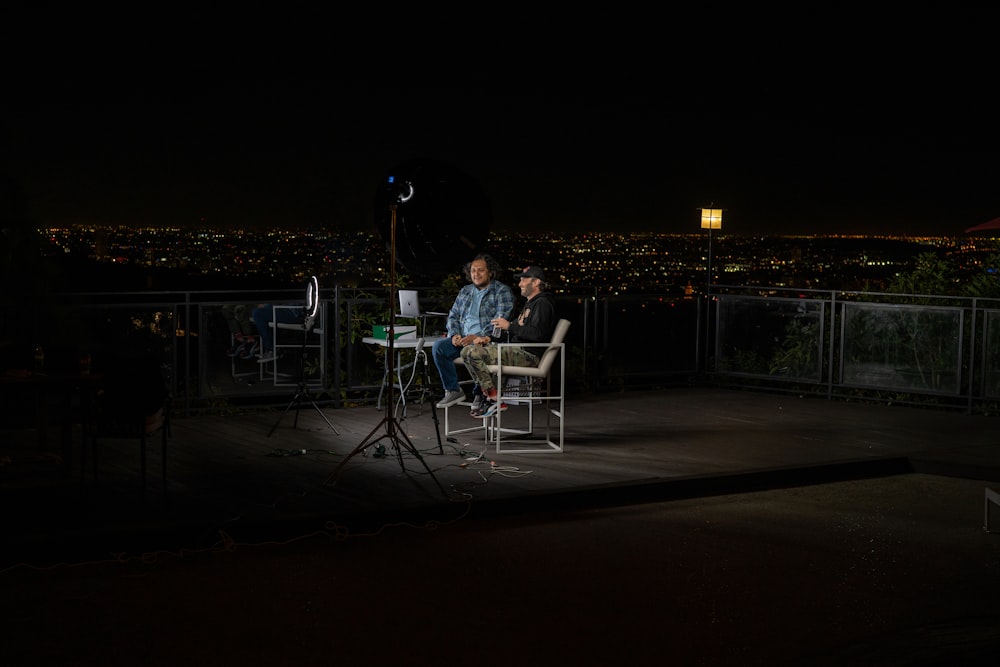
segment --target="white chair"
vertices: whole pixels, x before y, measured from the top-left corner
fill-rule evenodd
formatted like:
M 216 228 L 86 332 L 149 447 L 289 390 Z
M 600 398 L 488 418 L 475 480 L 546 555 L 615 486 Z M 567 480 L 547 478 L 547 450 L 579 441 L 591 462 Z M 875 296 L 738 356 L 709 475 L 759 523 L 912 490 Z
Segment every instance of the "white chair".
M 302 310 L 302 306 L 292 305 L 273 305 L 272 319 L 267 324 L 272 330 L 275 358 L 264 364 L 260 364 L 260 381 L 266 380 L 265 375 L 271 373 L 274 387 L 294 387 L 303 382 L 314 388 L 321 388 L 325 386 L 326 363 L 326 337 L 323 325 L 325 321 L 325 303 L 320 302 L 318 306 L 318 316 L 315 321 L 311 321 L 303 316 L 303 321 L 294 323 L 284 322 L 278 315 L 278 310 Z M 295 361 L 298 365 L 296 371 L 288 370 L 279 370 L 279 362 L 283 357 Z M 307 361 L 306 357 L 314 361 L 316 368 L 306 377 L 300 377 Z
M 498 401 L 508 404 L 508 411 L 497 413 L 476 426 L 452 429 L 449 408 L 445 408 L 445 436 L 482 430 L 487 444 L 495 446 L 497 453 L 535 453 L 564 451 L 565 363 L 565 336 L 571 322 L 562 318 L 556 325 L 551 341 L 547 343 L 498 343 L 498 363 L 488 367 L 496 376 L 499 390 Z M 538 366 L 515 366 L 502 363 L 504 348 L 523 347 L 529 351 L 541 350 Z M 558 374 L 558 385 L 554 390 L 552 376 L 554 372 Z M 519 415 L 514 408 L 525 405 L 528 409 Z M 458 358 L 455 365 L 464 366 L 462 359 Z M 544 424 L 538 418 L 538 413 L 544 414 Z M 470 406 L 467 401 L 456 405 Z

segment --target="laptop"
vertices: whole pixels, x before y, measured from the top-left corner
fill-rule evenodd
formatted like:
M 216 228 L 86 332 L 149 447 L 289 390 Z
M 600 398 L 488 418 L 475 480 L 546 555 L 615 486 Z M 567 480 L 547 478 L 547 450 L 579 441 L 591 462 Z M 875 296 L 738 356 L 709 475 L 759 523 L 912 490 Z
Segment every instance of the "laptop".
M 419 304 L 419 296 L 417 290 L 400 289 L 398 292 L 399 302 L 399 313 L 401 317 L 410 318 L 418 318 L 422 317 Z
M 419 319 L 428 316 L 447 316 L 447 313 L 435 312 L 421 312 L 419 301 L 419 290 L 401 289 L 398 290 L 399 306 L 399 317 Z

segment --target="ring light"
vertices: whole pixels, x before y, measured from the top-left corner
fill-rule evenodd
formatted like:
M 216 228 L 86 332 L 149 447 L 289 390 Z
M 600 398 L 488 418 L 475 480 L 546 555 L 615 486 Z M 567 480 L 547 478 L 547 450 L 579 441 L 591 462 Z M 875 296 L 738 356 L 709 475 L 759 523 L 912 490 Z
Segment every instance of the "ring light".
M 319 301 L 319 288 L 317 276 L 312 276 L 307 286 L 305 304 L 306 315 L 311 318 L 315 317 L 318 311 Z

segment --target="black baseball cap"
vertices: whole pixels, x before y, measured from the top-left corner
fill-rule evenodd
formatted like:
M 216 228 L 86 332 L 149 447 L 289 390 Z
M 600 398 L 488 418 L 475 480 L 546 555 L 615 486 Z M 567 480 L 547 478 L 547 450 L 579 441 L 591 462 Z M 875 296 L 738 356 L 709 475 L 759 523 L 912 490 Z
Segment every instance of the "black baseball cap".
M 536 278 L 544 282 L 545 280 L 545 276 L 544 272 L 540 267 L 534 266 L 526 266 L 523 271 L 515 276 L 518 279 L 526 277 Z

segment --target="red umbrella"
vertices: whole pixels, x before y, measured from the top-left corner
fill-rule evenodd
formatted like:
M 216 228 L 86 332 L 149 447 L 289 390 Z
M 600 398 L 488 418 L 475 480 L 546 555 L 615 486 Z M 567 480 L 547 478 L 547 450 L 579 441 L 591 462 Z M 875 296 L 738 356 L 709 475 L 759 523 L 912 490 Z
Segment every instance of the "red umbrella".
M 966 229 L 965 232 L 968 233 L 981 231 L 1000 230 L 1000 217 L 999 217 L 989 221 Z

